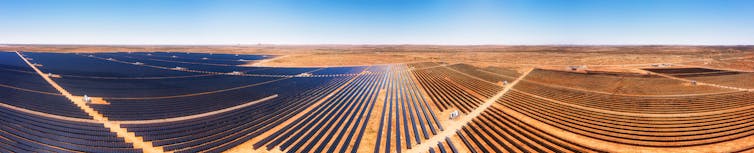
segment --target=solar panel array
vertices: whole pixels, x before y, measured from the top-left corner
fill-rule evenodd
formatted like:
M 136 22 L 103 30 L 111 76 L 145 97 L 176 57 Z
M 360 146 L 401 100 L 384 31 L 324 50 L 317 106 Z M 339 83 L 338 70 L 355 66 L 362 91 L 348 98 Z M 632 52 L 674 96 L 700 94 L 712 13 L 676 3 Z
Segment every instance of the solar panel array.
M 275 56 L 260 55 L 166 52 L 62 53 L 0 52 L 0 152 L 327 152 L 454 152 L 612 152 L 627 148 L 648 151 L 675 151 L 673 147 L 690 148 L 700 151 L 711 148 L 729 151 L 746 151 L 754 146 L 729 144 L 753 140 L 754 126 L 750 123 L 754 98 L 752 92 L 723 89 L 719 92 L 682 95 L 625 95 L 550 85 L 526 78 L 531 71 L 523 72 L 497 67 L 480 68 L 472 65 L 429 62 L 364 66 L 283 68 L 279 67 L 251 67 L 245 65 Z M 715 82 L 714 77 L 742 77 L 750 74 L 734 71 L 695 68 L 691 69 L 652 69 L 648 71 L 683 78 L 701 78 Z M 87 101 L 82 100 L 83 95 L 92 98 Z

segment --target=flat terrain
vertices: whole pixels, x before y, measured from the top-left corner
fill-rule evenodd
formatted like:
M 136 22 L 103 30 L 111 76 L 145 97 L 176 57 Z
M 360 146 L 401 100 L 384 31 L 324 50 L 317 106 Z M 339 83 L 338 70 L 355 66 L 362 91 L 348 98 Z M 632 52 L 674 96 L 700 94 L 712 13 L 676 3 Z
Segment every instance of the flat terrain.
M 420 62 L 424 61 L 447 62 L 459 62 L 477 65 L 482 67 L 492 65 L 514 67 L 546 67 L 554 69 L 562 69 L 569 65 L 587 65 L 594 69 L 623 69 L 622 67 L 646 66 L 656 63 L 672 63 L 721 68 L 727 68 L 754 71 L 754 47 L 750 46 L 493 46 L 443 46 L 421 45 L 274 45 L 204 46 L 97 46 L 75 45 L 36 45 L 32 46 L 16 45 L 0 46 L 0 50 L 16 51 L 14 50 L 56 52 L 131 52 L 152 51 L 185 52 L 277 55 L 280 57 L 266 61 L 256 66 L 274 66 L 297 67 L 365 65 Z
M 442 46 L 420 45 L 339 45 L 283 46 L 279 45 L 219 46 L 96 46 L 74 45 L 5 45 L 0 49 L 0 91 L 0 152 L 455 152 L 754 152 L 754 86 L 754 47 L 748 46 Z

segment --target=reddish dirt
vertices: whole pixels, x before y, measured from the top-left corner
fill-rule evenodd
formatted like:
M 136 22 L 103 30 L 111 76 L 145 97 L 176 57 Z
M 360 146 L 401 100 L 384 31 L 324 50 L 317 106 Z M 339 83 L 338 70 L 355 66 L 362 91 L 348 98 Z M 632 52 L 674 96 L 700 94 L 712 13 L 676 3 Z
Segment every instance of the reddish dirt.
M 365 65 L 394 63 L 410 63 L 426 61 L 452 63 L 465 63 L 480 67 L 498 67 L 514 69 L 520 71 L 531 68 L 550 69 L 532 72 L 523 80 L 581 90 L 587 90 L 620 94 L 643 95 L 663 95 L 716 93 L 733 91 L 729 89 L 707 86 L 696 86 L 683 81 L 648 75 L 639 68 L 653 67 L 651 64 L 668 63 L 676 67 L 704 67 L 734 70 L 754 71 L 754 47 L 750 46 L 442 46 L 420 45 L 332 45 L 298 46 L 261 45 L 247 46 L 111 46 L 37 45 L 15 46 L 0 46 L 0 50 L 14 51 L 18 50 L 52 52 L 101 52 L 124 51 L 168 51 L 279 55 L 275 58 L 249 63 L 254 66 L 263 66 L 296 67 Z M 450 111 L 435 111 L 447 130 L 437 138 L 431 138 L 425 145 L 433 145 L 416 148 L 425 148 L 436 147 L 436 142 L 444 142 L 444 136 L 452 137 L 458 148 L 466 149 L 455 136 L 455 131 L 449 130 L 463 127 L 481 127 L 475 124 L 466 124 L 487 107 L 499 107 L 505 113 L 554 137 L 600 149 L 614 151 L 642 151 L 655 152 L 678 151 L 671 148 L 649 147 L 621 144 L 601 140 L 581 134 L 566 131 L 562 128 L 557 127 L 532 118 L 515 110 L 495 105 L 493 100 L 484 103 L 485 107 L 465 115 L 462 121 L 446 119 Z M 751 72 L 741 75 L 711 76 L 689 78 L 709 83 L 750 88 L 754 87 Z M 717 149 L 730 150 L 738 150 L 744 147 L 750 147 L 754 139 L 754 135 L 714 144 L 686 147 L 689 151 L 699 150 L 708 151 Z M 374 148 L 370 146 L 375 141 L 374 120 L 381 119 L 369 116 L 370 123 L 360 148 Z M 244 147 L 259 139 L 255 139 L 231 150 L 239 152 L 256 151 Z M 564 72 L 568 66 L 587 66 L 576 72 Z M 463 88 L 465 92 L 480 97 L 482 92 L 476 92 L 477 88 Z M 314 140 L 308 143 L 323 144 L 329 143 Z M 483 148 L 500 147 L 496 145 L 484 145 Z M 373 115 L 379 115 L 380 109 L 375 109 Z M 112 128 L 121 129 L 116 125 L 108 125 Z M 385 105 L 379 102 L 375 107 Z M 392 122 L 396 118 L 387 118 Z M 293 119 L 285 123 L 292 124 Z M 384 91 L 378 95 L 384 96 Z M 400 131 L 397 127 L 390 127 Z M 372 151 L 366 149 L 358 151 Z M 383 102 L 387 99 L 379 99 Z M 466 136 L 472 138 L 477 136 Z M 494 135 L 486 136 L 499 137 Z
M 497 45 L 463 46 L 408 45 L 265 45 L 215 46 L 116 46 L 94 45 L 26 45 L 18 46 L 0 46 L 0 50 L 14 51 L 18 50 L 31 51 L 58 52 L 103 52 L 126 51 L 159 51 L 202 52 L 245 54 L 282 55 L 257 65 L 262 66 L 326 66 L 367 65 L 391 63 L 401 63 L 425 61 L 460 62 L 483 66 L 522 67 L 548 67 L 563 68 L 569 65 L 588 65 L 593 68 L 606 67 L 610 70 L 612 66 L 619 68 L 628 65 L 642 65 L 647 66 L 654 63 L 702 64 L 715 67 L 725 67 L 750 70 L 754 67 L 752 63 L 754 59 L 754 47 L 750 46 L 501 46 Z
M 666 78 L 658 76 L 650 75 L 627 73 L 608 73 L 602 72 L 580 73 L 558 71 L 546 70 L 538 70 L 531 73 L 525 80 L 554 85 L 589 90 L 620 94 L 651 95 L 689 94 L 712 93 L 729 92 L 733 90 L 719 88 L 707 86 L 693 86 L 686 82 Z

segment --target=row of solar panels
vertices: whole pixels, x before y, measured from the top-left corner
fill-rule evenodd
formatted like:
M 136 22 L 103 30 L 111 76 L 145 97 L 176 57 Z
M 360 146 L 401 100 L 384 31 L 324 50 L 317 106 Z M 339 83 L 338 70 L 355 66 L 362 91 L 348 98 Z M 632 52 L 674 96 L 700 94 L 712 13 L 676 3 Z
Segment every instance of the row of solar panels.
M 194 74 L 189 72 L 166 70 L 121 63 L 89 57 L 85 55 L 44 53 L 23 53 L 24 56 L 46 73 L 54 73 L 63 77 L 53 79 L 75 95 L 85 95 L 103 97 L 111 104 L 107 105 L 89 104 L 96 110 L 113 120 L 136 120 L 157 119 L 193 115 L 227 108 L 275 94 L 280 95 L 269 101 L 230 112 L 184 121 L 154 124 L 127 124 L 122 126 L 133 129 L 136 134 L 169 151 L 187 152 L 204 151 L 221 151 L 242 143 L 288 119 L 332 91 L 353 76 L 331 77 L 309 77 L 281 78 Z M 42 116 L 21 117 L 9 116 L 0 129 L 0 151 L 5 150 L 16 152 L 42 151 L 67 152 L 141 152 L 107 130 L 102 124 L 63 121 Z M 68 117 L 92 119 L 86 114 L 61 95 L 40 77 L 13 52 L 0 52 L 0 75 L 3 87 L 0 87 L 0 101 L 13 107 Z M 361 67 L 355 68 L 320 69 L 328 73 L 356 73 L 365 69 Z M 65 122 L 65 124 L 30 125 L 33 121 L 21 120 L 24 118 L 57 122 Z M 37 127 L 57 128 L 59 136 Z M 277 71 L 296 70 L 313 70 L 313 67 L 304 69 L 282 69 Z M 104 132 L 99 135 L 87 136 L 97 131 Z M 135 77 L 167 77 L 165 78 L 133 78 Z M 68 139 L 84 137 L 92 140 Z M 24 113 L 14 112 L 18 115 L 30 115 Z M 13 112 L 10 108 L 2 110 Z

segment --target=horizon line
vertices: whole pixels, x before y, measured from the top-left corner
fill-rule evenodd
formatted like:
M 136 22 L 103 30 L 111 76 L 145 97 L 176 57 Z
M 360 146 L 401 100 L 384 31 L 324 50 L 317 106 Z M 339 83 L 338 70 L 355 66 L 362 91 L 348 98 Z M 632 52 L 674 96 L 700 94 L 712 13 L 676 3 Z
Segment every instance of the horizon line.
M 167 43 L 145 44 L 133 44 L 129 43 L 117 44 L 90 44 L 68 43 L 0 43 L 0 46 L 754 46 L 754 44 L 659 44 L 661 43 L 655 44 L 434 44 L 412 43 L 397 44 L 389 43 L 361 43 L 363 44 L 355 43 L 351 44 L 345 43 L 268 43 L 249 44 L 245 43 L 229 44 L 221 43 L 199 44 L 173 44 Z

